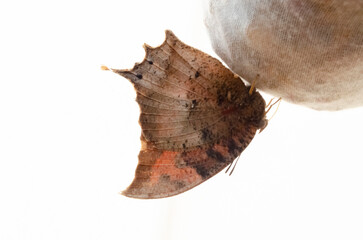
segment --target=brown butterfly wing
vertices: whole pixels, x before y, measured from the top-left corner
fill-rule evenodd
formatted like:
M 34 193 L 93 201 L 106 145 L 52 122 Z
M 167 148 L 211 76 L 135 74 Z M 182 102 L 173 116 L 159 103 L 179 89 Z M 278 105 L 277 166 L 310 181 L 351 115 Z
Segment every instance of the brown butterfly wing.
M 137 101 L 141 110 L 139 122 L 142 128 L 142 148 L 139 154 L 139 161 L 134 180 L 130 186 L 122 193 L 127 196 L 137 198 L 160 198 L 175 195 L 185 191 L 201 183 L 217 173 L 231 163 L 247 146 L 264 120 L 264 111 L 265 103 L 260 95 L 256 92 L 250 95 L 246 86 L 217 60 L 202 52 L 184 44 L 171 32 L 167 30 L 165 43 L 155 49 L 145 45 L 146 56 L 143 62 L 134 66 L 132 70 L 112 70 L 127 78 L 132 82 L 137 93 Z

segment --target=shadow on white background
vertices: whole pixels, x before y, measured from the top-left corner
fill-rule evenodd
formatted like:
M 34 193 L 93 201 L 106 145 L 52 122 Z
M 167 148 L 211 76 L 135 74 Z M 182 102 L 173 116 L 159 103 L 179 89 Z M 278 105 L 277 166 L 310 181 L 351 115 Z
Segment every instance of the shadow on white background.
M 320 112 L 282 102 L 276 115 L 262 134 L 258 134 L 242 155 L 232 176 L 221 173 L 194 189 L 175 197 L 158 200 L 139 200 L 127 198 L 119 194 L 132 180 L 137 161 L 140 131 L 138 120 L 139 108 L 134 100 L 136 95 L 131 84 L 125 79 L 113 73 L 99 70 L 102 64 L 116 68 L 131 68 L 135 62 L 141 62 L 144 56 L 143 42 L 155 47 L 164 41 L 164 29 L 171 29 L 181 40 L 214 56 L 203 23 L 200 2 L 190 0 L 184 1 L 57 1 L 14 1 L 0 4 L 1 35 L 0 110 L 0 239 L 14 240 L 71 239 L 304 239 L 363 239 L 363 196 L 362 125 L 363 109 L 359 108 L 337 112 Z M 271 96 L 264 95 L 267 102 Z

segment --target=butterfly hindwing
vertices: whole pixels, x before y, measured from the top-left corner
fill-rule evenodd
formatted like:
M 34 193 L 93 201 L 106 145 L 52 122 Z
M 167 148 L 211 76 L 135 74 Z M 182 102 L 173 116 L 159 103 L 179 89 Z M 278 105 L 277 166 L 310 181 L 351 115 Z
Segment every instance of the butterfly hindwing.
M 198 185 L 216 174 L 228 165 L 239 155 L 252 139 L 256 129 L 250 129 L 239 136 L 235 136 L 229 140 L 224 139 L 219 142 L 212 145 L 204 146 L 184 151 L 180 151 L 160 150 L 154 147 L 142 149 L 139 154 L 139 162 L 135 173 L 135 177 L 131 185 L 121 193 L 129 197 L 150 199 L 153 198 L 160 198 L 172 196 L 188 190 Z M 147 145 L 147 142 L 142 145 Z

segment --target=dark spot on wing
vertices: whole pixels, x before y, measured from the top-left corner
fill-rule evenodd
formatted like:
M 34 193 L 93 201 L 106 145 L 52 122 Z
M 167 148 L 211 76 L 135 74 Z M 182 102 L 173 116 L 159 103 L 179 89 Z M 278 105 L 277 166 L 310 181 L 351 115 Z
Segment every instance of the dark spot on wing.
M 185 187 L 187 185 L 182 181 L 174 181 L 173 183 L 176 187 L 177 189 L 181 189 Z
M 200 75 L 201 74 L 197 71 L 196 70 L 195 77 L 196 78 L 198 78 Z
M 221 95 L 219 95 L 217 100 L 217 104 L 220 105 L 223 103 L 224 99 L 225 98 Z
M 240 153 L 242 149 L 243 148 L 239 147 L 233 139 L 229 139 L 231 140 L 228 140 L 227 146 L 228 148 L 228 152 L 231 154 L 235 153 L 236 149 L 238 153 Z
M 197 106 L 197 102 L 194 98 L 194 100 L 192 100 L 191 109 L 193 109 Z
M 245 144 L 245 140 L 242 136 L 242 138 L 239 138 L 240 143 L 243 145 Z
M 214 159 L 220 162 L 225 162 L 226 160 L 221 153 L 210 148 L 206 151 L 206 152 L 209 157 Z
M 166 174 L 164 174 L 159 177 L 159 181 L 168 182 L 170 181 L 170 176 Z
M 201 131 L 202 134 L 201 139 L 202 141 L 206 141 L 212 139 L 212 135 L 209 129 L 207 128 L 203 128 Z
M 201 165 L 198 165 L 194 166 L 194 167 L 199 175 L 204 179 L 208 177 L 209 175 L 208 170 L 204 167 Z

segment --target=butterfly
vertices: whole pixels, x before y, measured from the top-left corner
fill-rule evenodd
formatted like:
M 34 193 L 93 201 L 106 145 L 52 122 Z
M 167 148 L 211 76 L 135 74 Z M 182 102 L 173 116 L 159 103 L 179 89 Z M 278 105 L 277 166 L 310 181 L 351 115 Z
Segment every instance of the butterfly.
M 133 182 L 122 194 L 128 197 L 146 199 L 161 198 L 168 197 L 182 193 L 200 184 L 215 175 L 227 166 L 231 166 L 233 162 L 249 144 L 258 130 L 262 130 L 267 124 L 265 113 L 266 102 L 253 86 L 246 86 L 240 78 L 234 74 L 216 59 L 200 51 L 181 42 L 171 31 L 167 30 L 165 40 L 159 47 L 153 48 L 145 44 L 146 55 L 144 60 L 129 70 L 110 69 L 114 72 L 126 78 L 132 83 L 137 94 L 136 100 L 140 108 L 139 123 L 142 129 L 141 140 L 141 149 L 138 156 L 138 164 Z

